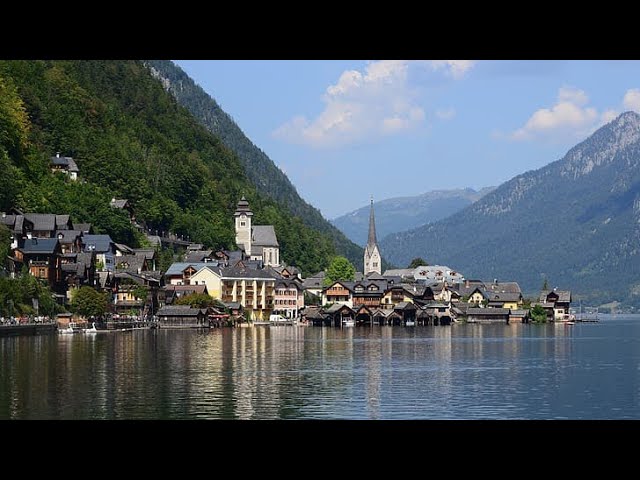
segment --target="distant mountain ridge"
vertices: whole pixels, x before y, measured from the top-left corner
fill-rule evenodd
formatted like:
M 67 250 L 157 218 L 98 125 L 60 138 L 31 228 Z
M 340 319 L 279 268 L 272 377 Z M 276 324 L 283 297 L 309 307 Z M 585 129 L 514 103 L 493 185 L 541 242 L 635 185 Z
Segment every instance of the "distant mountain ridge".
M 376 201 L 374 205 L 376 220 L 376 226 L 379 238 L 392 234 L 415 228 L 448 217 L 476 201 L 496 187 L 487 187 L 477 191 L 472 188 L 430 191 L 416 196 L 398 197 Z M 338 228 L 351 240 L 359 245 L 364 246 L 367 241 L 369 210 L 368 205 L 331 220 L 331 223 Z
M 614 301 L 640 306 L 640 114 L 625 112 L 574 147 L 561 159 L 537 170 L 524 173 L 503 184 L 475 203 L 446 219 L 406 232 L 387 236 L 381 243 L 381 251 L 393 262 L 403 266 L 415 256 L 423 256 L 428 262 L 448 264 L 461 271 L 469 278 L 510 279 L 520 282 L 526 292 L 538 291 L 546 277 L 550 285 L 571 289 L 580 297 L 591 303 Z
M 318 210 L 301 198 L 296 189 L 285 174 L 279 169 L 271 159 L 248 138 L 230 116 L 198 85 L 176 64 L 168 60 L 145 60 L 143 62 L 155 77 L 161 81 L 164 87 L 176 100 L 179 104 L 189 110 L 196 120 L 208 130 L 221 138 L 222 142 L 237 155 L 244 167 L 246 176 L 258 191 L 276 201 L 280 206 L 301 219 L 308 226 L 329 236 L 333 242 L 337 253 L 346 257 L 361 271 L 363 264 L 363 249 L 351 241 L 341 232 L 327 221 Z

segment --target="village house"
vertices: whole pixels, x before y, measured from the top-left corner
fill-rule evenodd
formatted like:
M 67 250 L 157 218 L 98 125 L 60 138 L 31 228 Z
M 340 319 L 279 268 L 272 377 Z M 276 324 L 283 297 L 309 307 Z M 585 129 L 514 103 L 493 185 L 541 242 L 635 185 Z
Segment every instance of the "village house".
M 335 304 L 346 305 L 351 308 L 353 308 L 353 299 L 352 294 L 353 282 L 348 282 L 338 281 L 322 289 L 321 294 L 321 305 Z
M 73 292 L 83 286 L 96 287 L 95 256 L 93 252 L 81 253 L 68 253 L 60 255 L 61 264 L 62 282 L 66 291 L 66 303 L 70 302 L 73 296 Z
M 300 310 L 305 306 L 301 282 L 296 279 L 278 278 L 275 283 L 274 308 L 272 313 L 277 313 L 286 318 L 298 318 Z
M 82 239 L 83 233 L 78 230 L 58 230 L 55 234 L 55 238 L 57 238 L 60 245 L 62 254 L 73 253 L 78 253 L 82 251 Z
M 315 274 L 303 280 L 302 285 L 304 292 L 314 296 L 320 299 L 324 287 L 323 284 L 325 276 L 325 272 L 323 271 Z
M 236 302 L 240 303 L 244 310 L 245 315 L 250 316 L 251 320 L 260 321 L 268 320 L 271 313 L 274 307 L 275 287 L 276 278 L 271 274 L 263 270 L 255 270 L 236 265 L 237 266 L 225 268 L 221 270 L 222 291 L 222 303 Z
M 18 248 L 14 251 L 14 264 L 17 269 L 14 273 L 19 273 L 23 265 L 27 266 L 29 273 L 36 278 L 47 281 L 50 287 L 55 291 L 59 291 L 61 286 L 62 279 L 61 258 L 61 248 L 57 238 L 32 238 L 24 241 L 22 247 Z
M 572 299 L 570 291 L 560 290 L 555 289 L 553 290 L 544 290 L 540 292 L 538 304 L 543 306 L 548 313 L 548 317 L 556 321 L 564 320 L 568 318 Z
M 74 181 L 78 179 L 79 169 L 74 159 L 71 157 L 60 156 L 58 152 L 56 155 L 50 158 L 51 170 L 54 173 L 59 172 L 68 175 L 69 179 Z
M 191 281 L 191 276 L 197 273 L 202 268 L 210 265 L 200 262 L 189 263 L 181 262 L 176 262 L 171 265 L 164 274 L 165 282 L 166 284 L 175 285 L 190 285 Z M 210 293 L 212 290 L 210 287 L 209 289 Z
M 121 315 L 144 315 L 150 310 L 152 313 L 158 306 L 158 291 L 160 283 L 157 279 L 143 275 L 125 272 L 118 272 L 113 275 L 112 286 L 114 312 Z M 146 295 L 141 296 L 139 292 L 146 292 Z
M 115 246 L 109 235 L 83 235 L 82 239 L 84 252 L 94 252 L 96 256 L 97 270 L 114 271 L 115 269 Z
M 196 286 L 205 286 L 209 295 L 215 299 L 222 300 L 222 272 L 220 267 L 212 265 L 205 265 L 199 269 L 196 273 L 191 275 L 190 280 L 190 284 Z
M 382 302 L 387 285 L 387 281 L 364 281 L 360 282 L 355 282 L 352 288 L 352 306 L 359 306 L 363 305 L 370 309 L 376 309 L 380 307 Z
M 487 292 L 488 301 L 487 308 L 501 308 L 517 310 L 523 305 L 523 298 L 521 293 L 511 292 Z

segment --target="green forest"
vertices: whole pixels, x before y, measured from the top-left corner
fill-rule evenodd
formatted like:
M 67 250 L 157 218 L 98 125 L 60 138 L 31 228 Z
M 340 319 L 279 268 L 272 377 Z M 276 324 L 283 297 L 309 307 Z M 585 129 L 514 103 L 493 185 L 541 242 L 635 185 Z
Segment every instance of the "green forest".
M 303 200 L 288 178 L 262 150 L 252 143 L 230 116 L 221 109 L 219 105 L 178 66 L 167 60 L 147 60 L 143 62 L 157 75 L 167 82 L 168 89 L 180 105 L 188 109 L 196 119 L 209 131 L 220 137 L 221 141 L 237 155 L 243 167 L 248 180 L 260 191 L 294 216 L 301 218 L 305 225 L 329 237 L 338 254 L 347 257 L 360 271 L 363 266 L 363 249 L 351 241 L 338 229 L 325 219 L 317 209 Z M 383 269 L 389 268 L 383 258 Z
M 108 206 L 112 198 L 127 198 L 134 206 L 136 217 L 151 228 L 183 235 L 210 248 L 235 248 L 233 214 L 237 202 L 243 194 L 251 204 L 255 224 L 274 224 L 279 241 L 283 260 L 300 268 L 305 275 L 323 270 L 337 253 L 333 236 L 326 232 L 318 232 L 263 193 L 249 180 L 237 155 L 223 144 L 220 138 L 205 129 L 173 98 L 139 61 L 0 61 L 0 167 L 4 185 L 0 193 L 0 212 L 16 207 L 25 212 L 71 214 L 73 222 L 92 222 L 97 233 L 109 233 L 115 241 L 135 247 L 144 245 L 146 239 L 132 228 L 126 213 Z M 79 168 L 79 182 L 70 181 L 65 175 L 50 173 L 49 160 L 57 153 L 74 158 Z

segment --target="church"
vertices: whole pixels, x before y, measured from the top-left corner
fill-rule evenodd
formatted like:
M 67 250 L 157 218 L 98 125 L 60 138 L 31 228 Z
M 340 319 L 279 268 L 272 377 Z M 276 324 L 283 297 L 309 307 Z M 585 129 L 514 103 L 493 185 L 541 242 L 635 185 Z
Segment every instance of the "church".
M 372 273 L 376 273 L 381 276 L 381 257 L 377 243 L 374 214 L 373 203 L 373 198 L 371 198 L 369 225 L 368 239 L 364 254 L 364 276 L 367 276 Z
M 243 196 L 238 203 L 234 214 L 235 222 L 235 241 L 238 247 L 244 251 L 247 257 L 251 260 L 257 260 L 262 262 L 264 266 L 271 266 L 276 267 L 280 266 L 280 262 L 279 245 L 273 225 L 258 225 L 252 226 L 252 219 L 253 213 L 250 208 L 247 200 Z

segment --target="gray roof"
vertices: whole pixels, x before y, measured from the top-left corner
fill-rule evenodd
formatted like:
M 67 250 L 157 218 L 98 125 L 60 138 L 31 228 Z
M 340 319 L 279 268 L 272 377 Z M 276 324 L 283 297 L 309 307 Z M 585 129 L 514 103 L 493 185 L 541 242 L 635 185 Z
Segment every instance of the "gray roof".
M 57 238 L 34 238 L 25 240 L 23 247 L 19 249 L 26 254 L 53 254 L 55 251 L 59 243 Z
M 121 209 L 127 206 L 128 200 L 126 199 L 112 199 L 110 203 L 110 206 L 114 208 L 119 208 Z
M 136 273 L 143 271 L 145 268 L 145 258 L 141 256 L 135 255 L 124 255 L 115 257 L 115 266 L 116 270 L 129 272 Z
M 539 300 L 542 302 L 546 302 L 547 297 L 550 293 L 554 293 L 559 296 L 557 302 L 562 302 L 567 303 L 571 301 L 571 292 L 562 290 L 543 290 L 540 295 Z
M 207 250 L 203 251 L 193 251 L 187 254 L 185 261 L 186 262 L 201 262 L 206 258 L 210 257 L 212 253 L 212 250 Z
M 312 288 L 314 289 L 319 288 L 323 288 L 323 278 L 315 277 L 310 277 L 306 279 L 304 279 L 302 284 L 304 289 L 308 289 Z
M 277 279 L 275 284 L 275 288 L 283 287 L 284 288 L 296 288 L 299 292 L 302 288 L 299 282 L 293 279 Z
M 135 253 L 135 255 L 142 256 L 146 259 L 148 260 L 153 259 L 156 255 L 156 251 L 152 249 L 132 249 Z
M 97 253 L 103 253 L 111 251 L 111 244 L 113 243 L 109 235 L 84 235 L 83 237 L 84 251 L 94 251 Z M 94 247 L 96 248 L 89 248 Z
M 133 254 L 134 252 L 134 250 L 130 247 L 124 244 L 114 242 L 114 245 L 116 249 L 126 253 L 129 254 Z
M 244 196 L 243 195 L 241 199 L 238 203 L 234 215 L 239 215 L 243 213 L 248 216 L 252 216 L 253 214 L 250 209 L 248 201 L 246 200 Z
M 513 309 L 510 311 L 510 316 L 517 317 L 523 317 L 523 318 L 528 316 L 529 310 Z
M 197 271 L 206 266 L 211 268 L 212 264 L 211 263 L 197 262 L 176 262 L 169 267 L 165 273 L 165 277 L 170 276 L 181 275 L 184 270 L 190 266 L 194 268 Z
M 346 308 L 352 311 L 354 311 L 348 305 L 340 304 L 337 303 L 332 305 L 327 309 L 326 308 L 325 313 L 331 314 L 335 313 L 344 308 Z
M 376 272 L 370 272 L 369 274 L 364 277 L 368 280 L 386 280 L 384 276 L 381 275 Z
M 203 249 L 203 245 L 198 243 L 192 243 L 187 246 L 187 251 L 199 251 Z
M 479 316 L 498 315 L 507 315 L 510 313 L 510 309 L 500 308 L 467 308 L 467 315 Z
M 277 247 L 279 246 L 276 235 L 273 225 L 265 225 L 261 226 L 257 225 L 252 227 L 252 246 L 273 247 Z
M 516 282 L 485 282 L 486 290 L 491 293 L 495 292 L 510 293 L 521 293 L 520 285 Z
M 33 223 L 35 231 L 48 231 L 52 232 L 57 230 L 56 225 L 56 214 L 38 214 L 30 213 L 25 215 L 25 219 L 26 218 Z
M 521 294 L 517 293 L 505 292 L 507 293 L 487 291 L 486 296 L 490 302 L 518 302 L 521 298 Z
M 166 285 L 161 288 L 165 291 L 197 293 L 204 293 L 206 289 L 206 285 Z
M 412 303 L 408 302 L 399 302 L 399 303 L 395 305 L 394 310 L 416 310 L 416 306 Z
M 68 171 L 73 172 L 77 172 L 79 171 L 78 167 L 76 163 L 72 157 L 54 156 L 50 158 L 53 165 L 65 167 Z
M 383 276 L 406 277 L 413 277 L 415 269 L 389 269 L 384 272 Z
M 198 316 L 202 314 L 206 314 L 206 309 L 193 308 L 189 306 L 165 306 L 158 310 L 157 316 L 165 316 L 170 317 L 175 316 L 179 317 L 194 316 Z
M 240 266 L 234 266 L 221 269 L 222 274 L 222 278 L 230 279 L 231 278 L 250 278 L 271 279 L 275 281 L 275 277 L 270 273 L 264 270 L 252 269 Z
M 92 223 L 73 223 L 73 228 L 76 230 L 82 231 L 84 234 L 89 233 L 92 227 Z
M 79 230 L 59 230 L 55 232 L 55 238 L 59 239 L 61 243 L 70 243 L 76 240 L 77 237 L 83 235 L 83 232 Z M 61 234 L 62 238 L 59 238 Z

